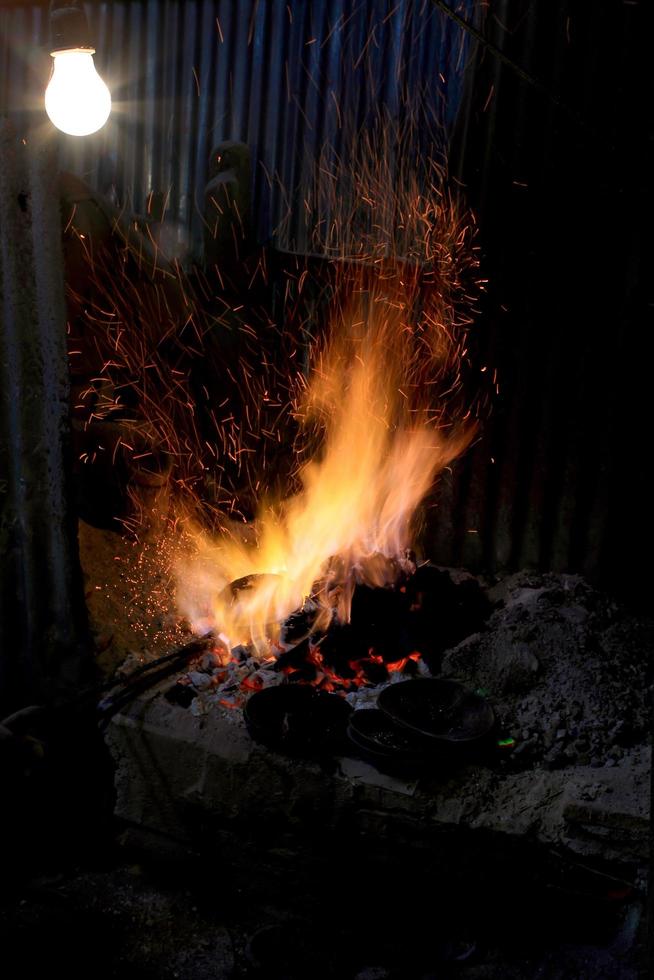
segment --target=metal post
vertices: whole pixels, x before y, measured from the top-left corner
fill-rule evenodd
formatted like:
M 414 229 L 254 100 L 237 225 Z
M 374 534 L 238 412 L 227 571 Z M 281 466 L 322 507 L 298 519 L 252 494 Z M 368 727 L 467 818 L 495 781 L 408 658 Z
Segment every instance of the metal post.
M 52 147 L 35 137 L 20 139 L 7 119 L 0 123 L 0 712 L 34 701 L 52 700 L 75 690 L 91 665 L 70 481 L 68 383 L 65 309 L 57 169 Z

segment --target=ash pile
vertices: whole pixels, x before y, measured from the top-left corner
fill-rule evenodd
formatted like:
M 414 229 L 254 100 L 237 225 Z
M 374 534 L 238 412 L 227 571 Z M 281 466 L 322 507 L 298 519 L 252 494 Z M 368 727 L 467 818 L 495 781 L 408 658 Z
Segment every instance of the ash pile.
M 495 608 L 482 630 L 474 632 L 444 655 L 441 671 L 487 690 L 500 724 L 515 738 L 512 760 L 518 767 L 536 766 L 553 769 L 571 766 L 613 767 L 634 748 L 649 744 L 654 621 L 633 616 L 577 576 L 519 572 L 487 591 Z

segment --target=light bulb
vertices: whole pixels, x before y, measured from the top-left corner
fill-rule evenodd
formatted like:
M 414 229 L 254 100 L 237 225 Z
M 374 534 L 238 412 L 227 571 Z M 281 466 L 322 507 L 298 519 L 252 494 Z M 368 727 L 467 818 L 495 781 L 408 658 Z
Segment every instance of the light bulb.
M 97 72 L 94 64 L 92 49 L 74 48 L 52 52 L 54 64 L 53 72 L 45 93 L 45 106 L 47 114 L 55 126 L 67 134 L 78 136 L 88 135 L 97 131 L 106 123 L 111 110 L 111 96 L 108 88 Z

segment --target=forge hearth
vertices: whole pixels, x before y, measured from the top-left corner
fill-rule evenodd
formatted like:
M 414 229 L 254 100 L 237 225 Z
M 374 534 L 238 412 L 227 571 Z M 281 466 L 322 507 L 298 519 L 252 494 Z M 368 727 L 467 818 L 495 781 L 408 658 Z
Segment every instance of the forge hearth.
M 630 617 L 577 577 L 522 573 L 485 591 L 494 611 L 483 627 L 444 653 L 443 671 L 469 688 L 483 689 L 497 716 L 502 745 L 489 757 L 429 768 L 428 772 L 389 775 L 357 756 L 356 748 L 312 759 L 292 757 L 253 741 L 241 711 L 216 703 L 200 690 L 193 699 L 194 709 L 169 702 L 170 680 L 133 703 L 114 718 L 106 736 L 116 763 L 117 814 L 134 826 L 188 842 L 213 834 L 269 840 L 278 831 L 327 839 L 335 833 L 377 838 L 394 847 L 426 847 L 437 850 L 453 846 L 507 848 L 516 846 L 594 867 L 619 878 L 633 895 L 644 883 L 649 841 L 648 651 L 651 647 L 651 624 Z M 375 706 L 380 687 L 360 687 L 358 707 Z
M 220 619 L 205 619 L 203 624 L 216 623 L 204 636 L 207 650 L 190 663 L 190 668 L 166 694 L 167 699 L 201 714 L 215 705 L 235 708 L 256 705 L 260 691 L 279 686 L 279 691 L 263 697 L 264 713 L 279 703 L 279 717 L 293 723 L 296 714 L 286 702 L 303 705 L 307 698 L 288 692 L 290 688 L 308 686 L 322 693 L 336 693 L 351 709 L 359 707 L 361 692 L 367 708 L 366 691 L 372 686 L 382 686 L 394 680 L 438 673 L 443 651 L 482 625 L 492 609 L 479 584 L 471 575 L 456 583 L 450 574 L 427 562 L 417 565 L 413 556 L 406 555 L 399 563 L 378 556 L 391 580 L 385 586 L 373 586 L 357 580 L 356 569 L 346 587 L 351 596 L 349 618 L 343 623 L 336 610 L 344 589 L 341 579 L 322 578 L 302 606 L 278 624 L 269 622 L 265 637 L 236 644 L 219 631 Z M 241 601 L 252 602 L 251 593 L 260 585 L 278 587 L 279 576 L 250 575 L 226 588 L 228 620 Z M 250 632 L 247 617 L 239 624 L 231 620 L 233 627 L 245 636 Z M 416 685 L 405 690 L 434 693 L 439 685 Z M 253 725 L 251 730 L 266 741 L 265 726 Z M 492 710 L 488 708 L 488 721 L 481 735 L 492 727 Z M 437 695 L 433 710 L 445 710 L 447 699 L 440 707 Z M 392 720 L 403 725 L 402 712 Z M 318 712 L 323 701 L 312 699 Z M 323 702 L 336 704 L 333 697 Z

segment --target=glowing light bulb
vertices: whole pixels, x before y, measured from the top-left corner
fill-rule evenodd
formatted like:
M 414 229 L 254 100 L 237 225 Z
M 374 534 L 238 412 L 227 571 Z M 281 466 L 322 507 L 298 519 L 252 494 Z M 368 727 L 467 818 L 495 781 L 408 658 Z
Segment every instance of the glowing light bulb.
M 93 60 L 93 49 L 72 48 L 53 52 L 52 56 L 54 60 L 53 72 L 45 93 L 45 106 L 47 114 L 55 126 L 65 133 L 78 136 L 88 135 L 97 131 L 107 122 L 111 109 L 111 96 L 108 88 L 97 72 Z

